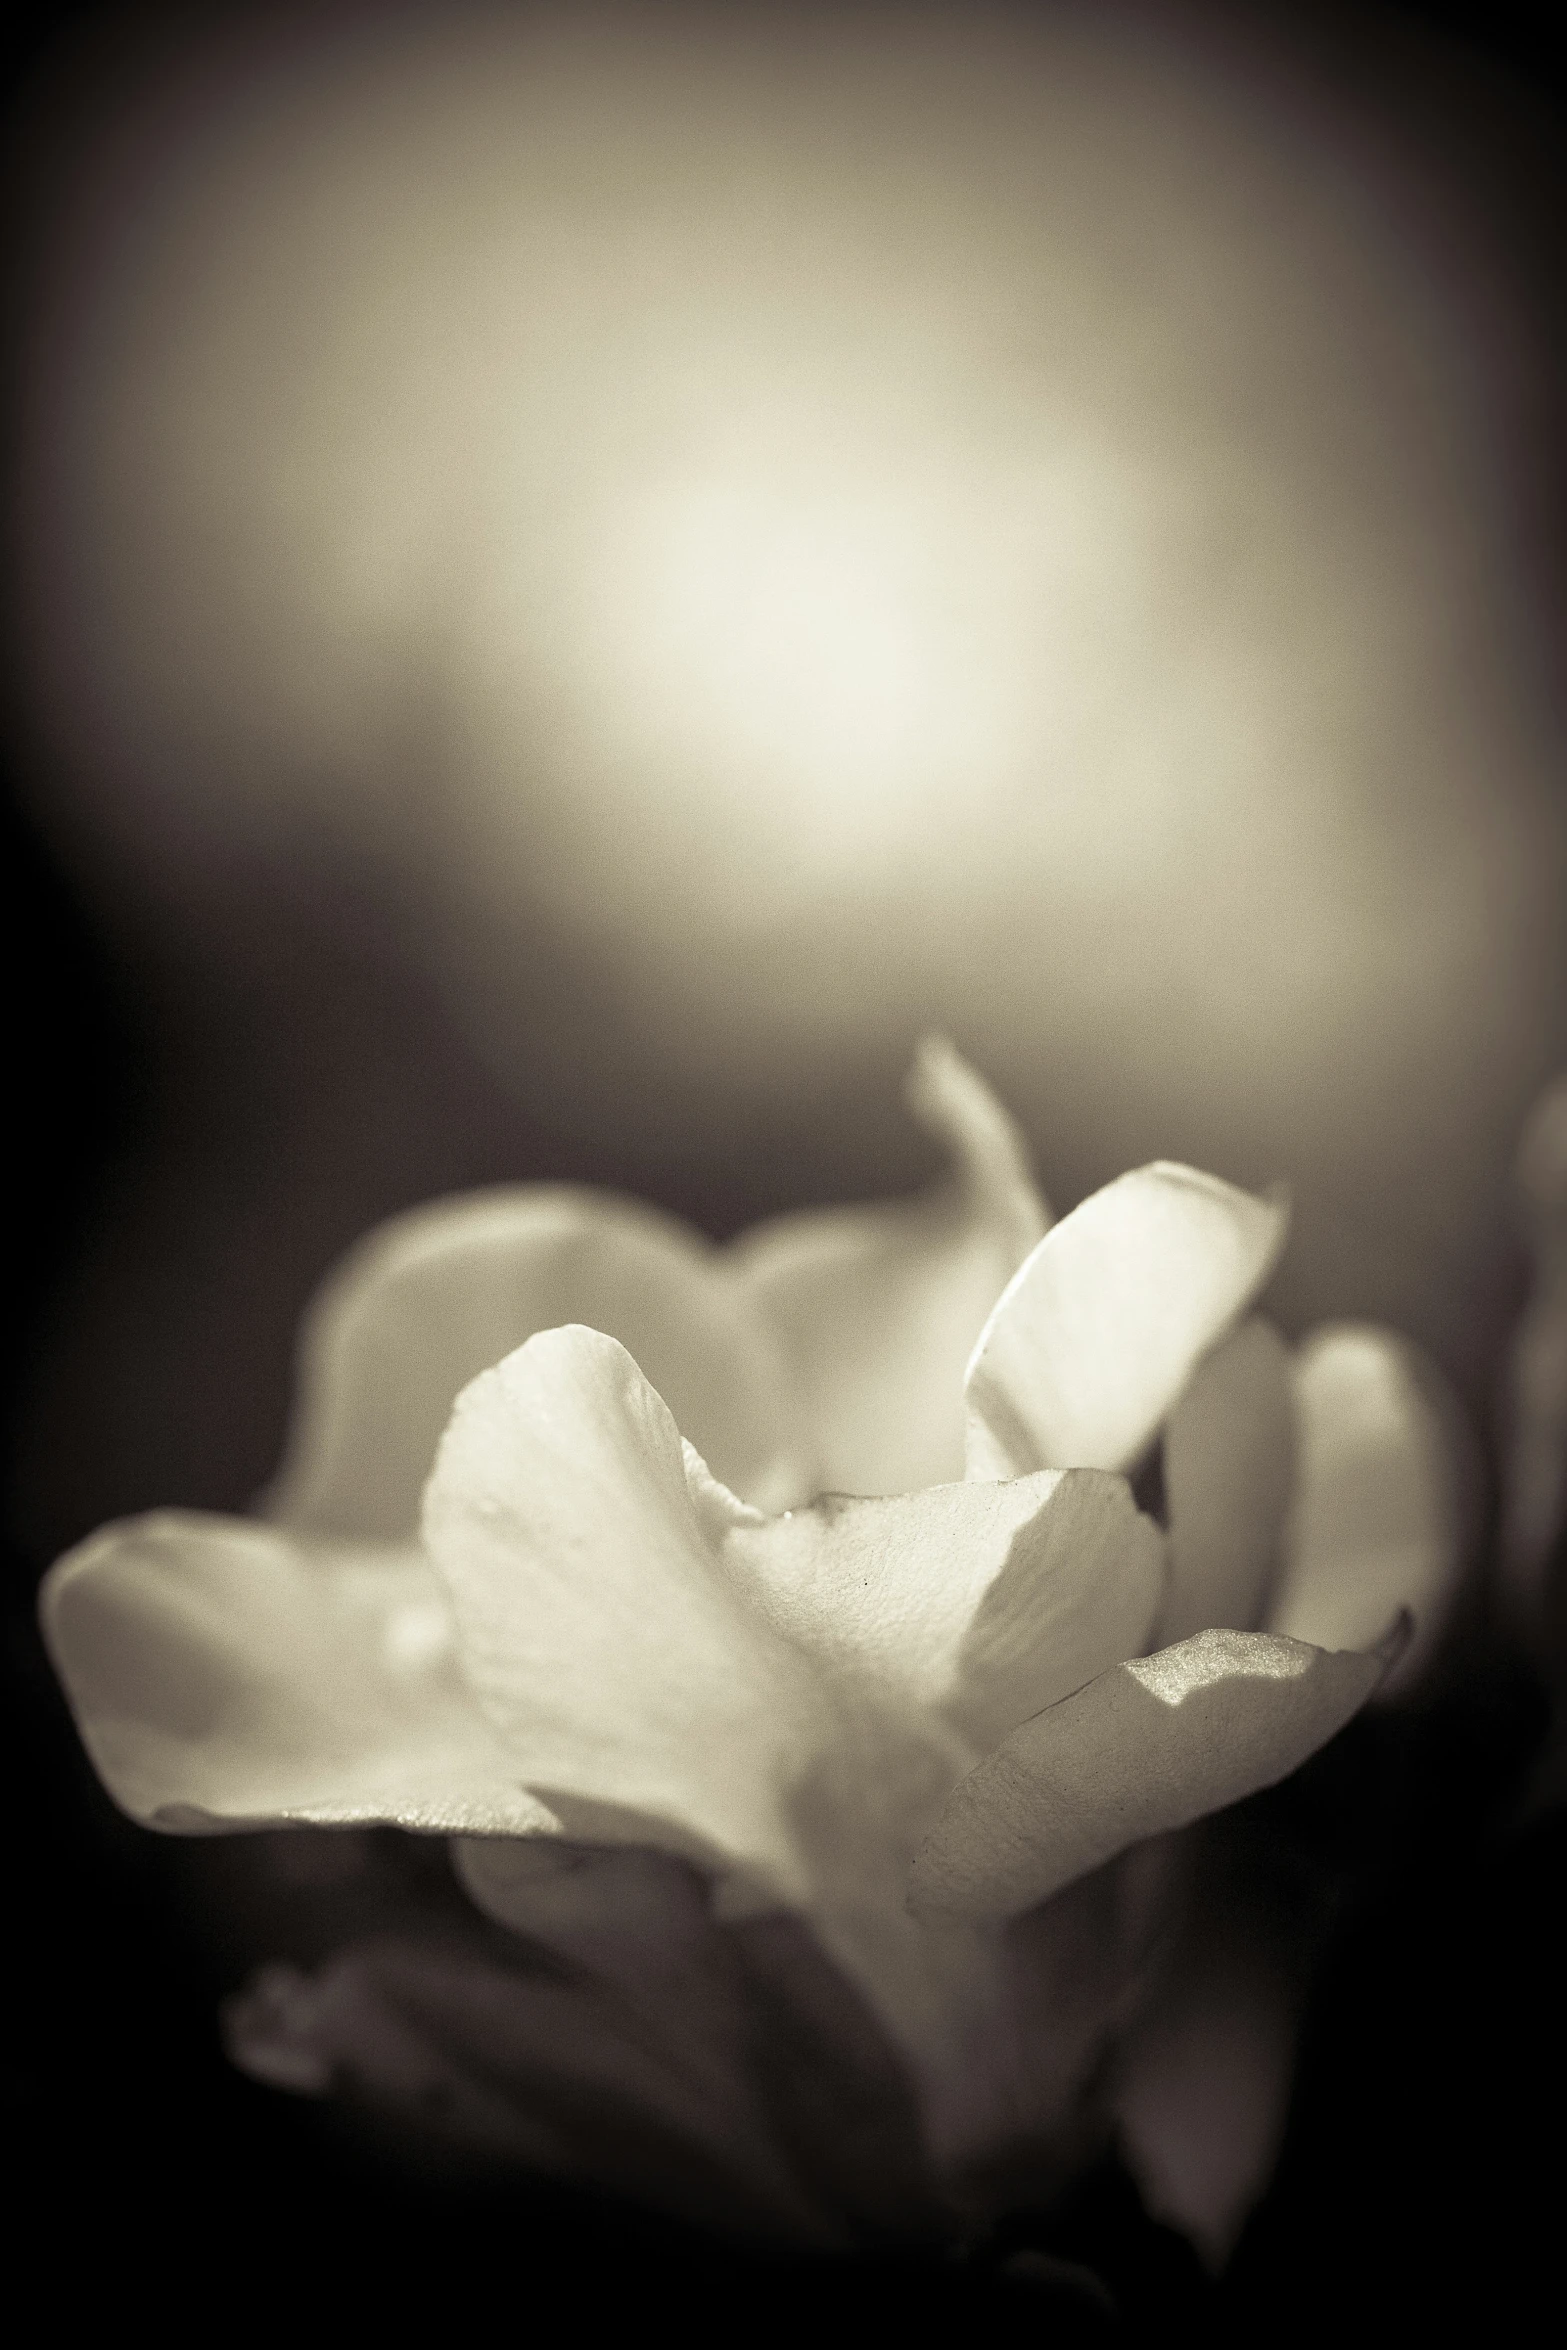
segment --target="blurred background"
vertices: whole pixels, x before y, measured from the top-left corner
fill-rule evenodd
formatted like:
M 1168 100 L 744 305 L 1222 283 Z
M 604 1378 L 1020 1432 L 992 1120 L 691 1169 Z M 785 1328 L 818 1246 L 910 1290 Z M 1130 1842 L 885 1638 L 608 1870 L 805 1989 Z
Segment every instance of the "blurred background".
M 485 1181 L 565 1177 L 636 1191 L 722 1237 L 773 1210 L 910 1188 L 931 1166 L 898 1101 L 914 1038 L 943 1026 L 1020 1116 L 1055 1207 L 1160 1154 L 1293 1191 L 1297 1222 L 1273 1302 L 1292 1331 L 1342 1313 L 1391 1320 L 1430 1346 L 1487 1430 L 1523 1279 L 1508 1170 L 1527 1103 L 1567 1054 L 1567 797 L 1562 786 L 1562 87 L 1543 8 L 1090 7 L 148 7 L 19 13 L 9 36 L 7 708 L 17 1235 L 8 1524 L 40 1874 L 27 1908 L 40 2174 L 123 2197 L 137 2144 L 180 2145 L 135 2211 L 239 2209 L 265 2171 L 313 2183 L 261 2207 L 284 2236 L 334 2198 L 373 2246 L 395 2193 L 317 2119 L 224 2072 L 210 2016 L 254 1956 L 214 1860 L 136 1837 L 88 1784 L 35 1654 L 30 1595 L 48 1559 L 103 1519 L 165 1502 L 241 1509 L 277 1461 L 298 1311 L 341 1248 L 396 1207 Z M 1310 2243 L 1325 2307 L 1363 2263 L 1393 2292 L 1395 2239 L 1482 2282 L 1530 2259 L 1529 2165 L 1481 2177 L 1476 2139 L 1520 2144 L 1547 2023 L 1535 1863 L 1451 1858 L 1437 1826 L 1317 2019 L 1311 2103 L 1227 2293 L 1268 2308 Z M 1465 1820 L 1528 1748 L 1528 1700 L 1492 1693 L 1442 1727 L 1434 1785 Z M 1195 2297 L 1201 2283 L 1117 2205 L 1122 2260 Z M 1449 2128 L 1421 2101 L 1446 2066 Z

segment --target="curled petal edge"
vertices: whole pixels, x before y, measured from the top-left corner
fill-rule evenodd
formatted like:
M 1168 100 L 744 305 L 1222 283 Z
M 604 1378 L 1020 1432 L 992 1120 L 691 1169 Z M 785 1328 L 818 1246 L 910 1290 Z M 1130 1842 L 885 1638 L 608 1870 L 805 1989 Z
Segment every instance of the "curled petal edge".
M 1403 1611 L 1384 1639 L 1369 1651 L 1331 1652 L 1276 1635 L 1211 1630 L 1101 1674 L 1079 1691 L 1024 1723 L 960 1782 L 916 1856 L 910 1875 L 908 1904 L 916 1916 L 998 1922 L 1021 1914 L 1132 1845 L 1216 1811 L 1287 1776 L 1359 1711 L 1411 1637 L 1410 1619 Z
M 1121 1471 L 1135 1463 L 1186 1386 L 1196 1364 L 1242 1314 L 1269 1277 L 1285 1240 L 1289 1208 L 1282 1192 L 1261 1198 L 1187 1166 L 1161 1161 L 1121 1176 L 1083 1202 L 1043 1237 L 1009 1282 L 979 1336 L 965 1374 L 967 1476 L 977 1479 L 1005 1478 L 1048 1467 L 1086 1466 Z

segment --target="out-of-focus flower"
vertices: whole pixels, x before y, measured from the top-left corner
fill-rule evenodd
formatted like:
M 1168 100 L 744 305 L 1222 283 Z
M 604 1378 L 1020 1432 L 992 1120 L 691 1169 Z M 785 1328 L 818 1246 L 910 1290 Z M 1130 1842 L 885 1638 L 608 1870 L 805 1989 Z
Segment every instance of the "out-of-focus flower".
M 1124 2040 L 1120 2117 L 1155 2199 L 1217 2242 L 1267 2150 L 1191 2187 L 1168 2083 L 1212 2031 L 1144 2031 L 1168 1833 L 1283 1777 L 1428 1649 L 1458 1566 L 1457 1514 L 1430 1369 L 1382 1330 L 1319 1330 L 1296 1352 L 1249 1310 L 1284 1242 L 1285 1204 L 1164 1162 L 1119 1178 L 1051 1228 L 1012 1123 L 950 1046 L 929 1042 L 915 1061 L 910 1106 L 951 1151 L 953 1175 L 921 1200 L 780 1219 L 719 1250 L 646 1208 L 581 1190 L 503 1190 L 414 1212 L 369 1237 L 330 1282 L 307 1323 L 294 1438 L 260 1521 L 164 1512 L 103 1530 L 54 1567 L 43 1594 L 45 1633 L 100 1776 L 133 1818 L 173 1832 L 383 1822 L 453 1838 L 460 1881 L 502 1934 L 351 1950 L 315 1978 L 273 1969 L 232 2017 L 239 2060 L 269 2079 L 313 2090 L 350 2071 L 465 2138 L 743 2224 L 825 2236 L 985 2206 L 992 2178 L 1073 2159 L 1089 2089 Z M 1159 1459 L 1167 1525 L 1138 1507 L 1128 1478 Z
M 1534 1765 L 1524 1804 L 1524 1818 L 1559 1812 L 1567 1802 L 1567 1077 L 1564 1073 L 1543 1089 L 1525 1122 L 1517 1156 L 1517 1179 L 1529 1255 L 1529 1291 L 1511 1350 L 1505 1417 L 1506 1444 L 1500 1553 L 1502 1592 L 1509 1628 L 1544 1681 L 1552 1717 Z
M 1531 1293 L 1514 1344 L 1503 1557 L 1511 1598 L 1527 1614 L 1540 1604 L 1551 1554 L 1567 1520 L 1567 1078 L 1564 1074 L 1542 1092 L 1525 1125 L 1518 1156 L 1518 1175 L 1531 1258 Z

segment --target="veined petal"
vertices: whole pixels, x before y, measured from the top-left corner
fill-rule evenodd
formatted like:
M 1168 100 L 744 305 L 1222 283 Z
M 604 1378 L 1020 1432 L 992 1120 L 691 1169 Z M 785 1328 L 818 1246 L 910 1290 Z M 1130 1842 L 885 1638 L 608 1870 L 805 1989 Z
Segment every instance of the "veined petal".
M 1415 1676 L 1440 1631 L 1462 1565 L 1462 1533 L 1453 1438 L 1463 1424 L 1434 1367 L 1408 1341 L 1375 1326 L 1337 1325 L 1313 1332 L 1297 1353 L 1294 1380 L 1298 1427 L 1298 1477 L 1286 1531 L 1282 1572 L 1266 1618 L 1270 1630 L 1330 1647 L 1362 1646 L 1402 1607 L 1413 1615 L 1416 1636 L 1387 1685 L 1389 1693 Z
M 1252 1629 L 1259 1621 L 1278 1554 L 1294 1473 L 1295 1409 L 1289 1352 L 1277 1330 L 1259 1317 L 1238 1326 L 1201 1361 L 1168 1420 L 1164 1441 L 1164 1486 L 1170 1526 L 1170 1583 L 1159 1623 L 1159 1645 L 1169 1645 L 1205 1628 Z
M 763 1613 L 832 1669 L 866 1675 L 894 1689 L 913 1707 L 938 1711 L 981 1753 L 1026 1718 L 1145 1645 L 1164 1585 L 1163 1544 L 1158 1527 L 1136 1510 L 1125 1480 L 1096 1471 L 1049 1472 L 993 1485 L 955 1484 L 883 1499 L 830 1496 L 778 1519 L 736 1521 L 725 1535 L 726 1552 Z
M 993 1920 L 1017 1915 L 1138 1841 L 1186 1824 L 1283 1778 L 1337 1731 L 1365 1702 L 1391 1660 L 1388 1652 L 1337 1654 L 1267 1634 L 1211 1630 L 1145 1658 L 1118 1665 L 1021 1726 L 957 1786 L 913 1865 L 910 1900 L 917 1913 Z
M 632 1350 L 719 1474 L 737 1491 L 766 1502 L 790 1500 L 811 1482 L 811 1463 L 798 1458 L 789 1380 L 770 1332 L 709 1242 L 671 1219 L 612 1195 L 567 1188 L 513 1187 L 439 1202 L 390 1220 L 353 1249 L 316 1298 L 303 1329 L 295 1422 L 285 1463 L 266 1501 L 270 1516 L 308 1530 L 401 1541 L 416 1534 L 422 1490 L 457 1394 L 467 1383 L 541 1329 L 579 1321 L 605 1330 Z
M 890 1494 L 957 1480 L 963 1474 L 962 1375 L 974 1342 L 999 1294 L 1049 1223 L 1020 1132 L 983 1082 L 944 1039 L 927 1038 L 919 1049 L 905 1091 L 914 1118 L 951 1151 L 954 1173 L 921 1198 L 784 1217 L 760 1226 L 733 1245 L 732 1260 L 749 1296 L 773 1328 L 793 1371 L 823 1489 L 856 1494 Z
M 735 1870 L 772 1901 L 809 1906 L 815 1879 L 793 1814 L 801 1792 L 846 1745 L 874 1741 L 868 1716 L 857 1725 L 807 1657 L 768 1622 L 725 1566 L 721 1536 L 733 1519 L 762 1521 L 723 1490 L 687 1452 L 669 1411 L 616 1340 L 571 1326 L 541 1334 L 463 1391 L 441 1447 L 425 1500 L 425 1541 L 453 1596 L 464 1666 L 525 1781 L 586 1840 L 660 1843 L 720 1871 Z
M 516 1767 L 462 1678 L 447 1595 L 420 1552 L 314 1541 L 254 1523 L 192 1513 L 163 1512 L 106 1528 L 55 1566 L 40 1595 L 44 1634 L 91 1758 L 114 1799 L 143 1825 L 191 1833 L 269 1824 L 394 1822 L 413 1829 L 520 1835 L 554 1830 L 553 1816 L 521 1787 Z
M 1129 1467 L 1152 1437 L 1203 1355 L 1244 1309 L 1268 1277 L 1283 1242 L 1288 1212 L 1281 1199 L 1263 1199 L 1184 1166 L 1162 1161 L 1120 1177 L 1090 1197 L 1049 1232 L 1013 1277 L 976 1344 L 967 1375 L 967 1476 L 978 1479 L 1009 1477 L 1052 1466 Z

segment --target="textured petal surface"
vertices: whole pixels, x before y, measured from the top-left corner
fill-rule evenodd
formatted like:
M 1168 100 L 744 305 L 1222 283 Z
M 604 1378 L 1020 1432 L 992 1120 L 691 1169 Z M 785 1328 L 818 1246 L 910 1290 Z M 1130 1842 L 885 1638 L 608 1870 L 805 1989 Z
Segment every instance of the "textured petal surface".
M 854 1730 L 807 1656 L 769 1624 L 726 1568 L 721 1539 L 735 1519 L 762 1521 L 716 1484 L 684 1445 L 669 1412 L 623 1348 L 602 1333 L 571 1326 L 541 1334 L 465 1390 L 443 1441 L 425 1503 L 426 1543 L 452 1594 L 467 1673 L 528 1784 L 596 1841 L 661 1842 L 715 1868 L 747 1868 L 780 1901 L 807 1900 L 812 1885 L 790 1806 Z
M 1183 1166 L 1160 1162 L 1121 1177 L 1093 1195 L 1050 1231 L 1015 1275 L 984 1328 L 967 1372 L 967 1473 L 972 1478 L 1001 1478 L 1053 1466 L 1129 1467 L 1150 1440 L 1203 1355 L 1245 1308 L 1269 1275 L 1283 1241 L 1288 1213 L 1280 1200 L 1262 1199 Z
M 47 1643 L 95 1765 L 116 1802 L 144 1824 L 188 1833 L 273 1822 L 395 1822 L 414 1829 L 521 1834 L 554 1828 L 552 1816 L 522 1789 L 515 1765 L 478 1706 L 457 1662 L 453 1621 L 444 1590 L 420 1553 L 307 1541 L 255 1523 L 167 1511 L 106 1529 L 60 1562 L 45 1583 L 40 1610 Z
M 929 1039 L 919 1049 L 906 1092 L 912 1113 L 952 1154 L 955 1176 L 919 1199 L 786 1217 L 742 1237 L 731 1254 L 747 1290 L 769 1321 L 792 1366 L 823 1490 L 886 1495 L 959 1479 L 963 1474 L 962 1378 L 965 1364 L 995 1300 L 1049 1223 L 1019 1131 L 977 1075 L 943 1040 Z M 681 1424 L 702 1451 L 707 1449 L 677 1409 Z
M 1462 1563 L 1462 1532 L 1454 1440 L 1459 1416 L 1433 1367 L 1407 1341 L 1376 1327 L 1345 1325 L 1318 1330 L 1301 1346 L 1294 1365 L 1298 1431 L 1298 1475 L 1280 1579 L 1266 1616 L 1269 1629 L 1327 1647 L 1365 1646 L 1401 1607 L 1415 1618 L 1415 1639 L 1388 1681 L 1389 1691 L 1408 1684 L 1439 1635 Z
M 434 1204 L 386 1223 L 353 1250 L 316 1299 L 304 1328 L 295 1423 L 285 1464 L 267 1500 L 269 1515 L 302 1528 L 353 1536 L 407 1539 L 417 1531 L 422 1490 L 458 1391 L 538 1331 L 574 1321 L 604 1329 L 631 1350 L 718 1474 L 737 1490 L 770 1506 L 813 1488 L 812 1466 L 795 1452 L 789 1382 L 773 1339 L 716 1250 L 684 1226 L 614 1195 L 540 1187 L 496 1190 Z
M 862 1673 L 888 1685 L 915 1706 L 939 1709 L 976 1751 L 985 1751 L 1017 1723 L 1144 1646 L 1163 1590 L 1163 1543 L 1158 1527 L 1136 1510 L 1125 1480 L 1095 1471 L 1050 1472 L 995 1485 L 956 1484 L 885 1498 L 826 1497 L 809 1508 L 758 1524 L 737 1522 L 726 1535 L 726 1553 L 752 1590 L 758 1608 L 834 1670 Z
M 1385 1654 L 1334 1654 L 1266 1634 L 1209 1631 L 1143 1659 L 1116 1666 L 1067 1699 L 1022 1725 L 957 1786 L 914 1864 L 910 1899 L 920 1913 L 998 1919 L 1019 1914 L 1141 1839 L 1181 1826 L 1285 1776 L 1337 1731 L 1368 1698 L 1389 1661 Z
M 1250 1629 L 1259 1624 L 1278 1555 L 1294 1475 L 1295 1409 L 1289 1352 L 1276 1330 L 1258 1317 L 1236 1328 L 1201 1361 L 1170 1417 L 1164 1440 L 1164 1484 L 1170 1529 L 1170 1583 L 1159 1625 L 1159 1645 L 1170 1645 L 1207 1627 Z

